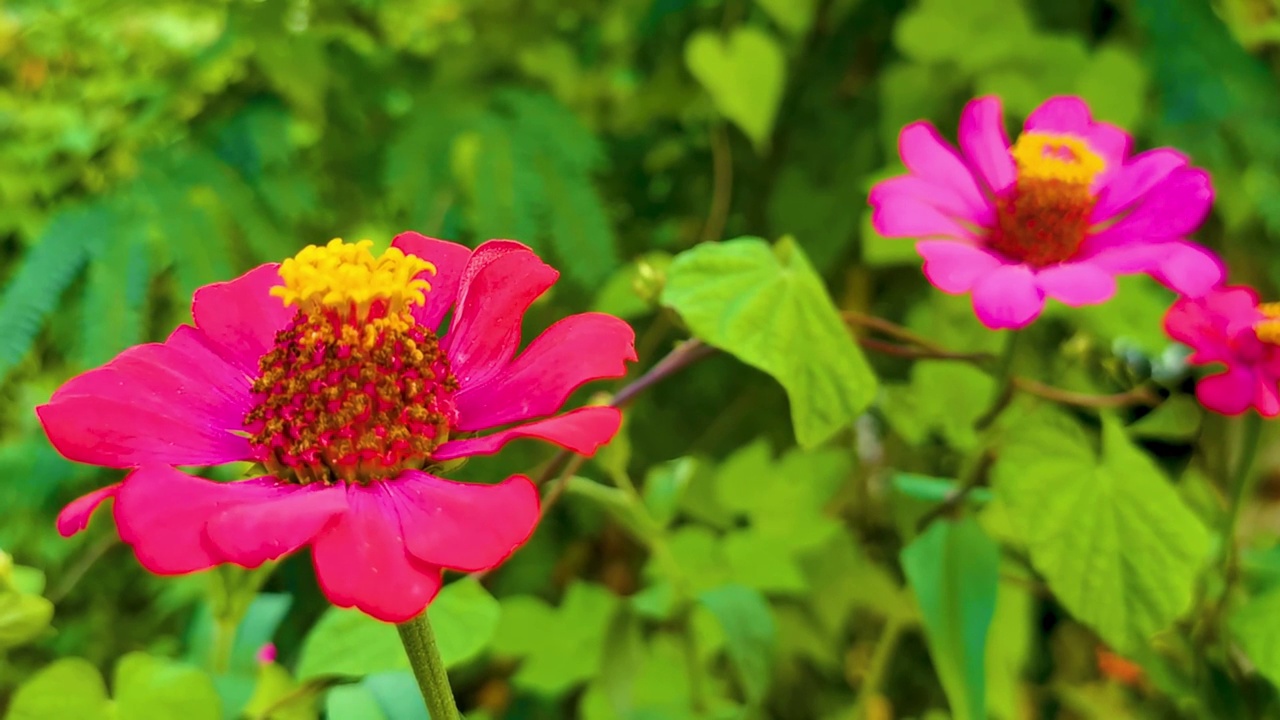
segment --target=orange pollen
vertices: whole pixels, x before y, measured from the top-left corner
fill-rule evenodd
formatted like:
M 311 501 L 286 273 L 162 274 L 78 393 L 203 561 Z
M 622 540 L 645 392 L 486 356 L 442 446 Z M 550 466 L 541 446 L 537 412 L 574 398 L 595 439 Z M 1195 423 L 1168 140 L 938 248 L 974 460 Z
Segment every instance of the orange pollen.
M 1254 328 L 1257 337 L 1260 341 L 1275 345 L 1280 345 L 1280 302 L 1259 304 L 1258 309 L 1266 318 L 1255 323 Z
M 1105 168 L 1105 161 L 1090 149 L 1085 142 L 1073 136 L 1028 132 L 1021 135 L 1010 150 L 1018 169 L 1016 184 L 996 199 L 997 222 L 987 239 L 988 246 L 1011 259 L 1039 267 L 1060 263 L 1074 256 L 1087 236 L 1096 199 L 1090 187 L 1093 178 Z
M 434 332 L 418 323 L 408 308 L 423 301 L 426 283 L 416 275 L 433 270 L 426 261 L 389 250 L 377 259 L 368 252 L 368 243 L 348 244 L 336 241 L 323 248 L 310 247 L 280 268 L 284 284 L 276 295 L 299 308 L 292 322 L 275 336 L 275 345 L 259 362 L 260 376 L 252 386 L 256 402 L 244 419 L 256 457 L 278 478 L 299 483 L 369 482 L 393 477 L 405 469 L 425 467 L 433 450 L 446 440 L 458 414 L 452 397 L 458 386 Z

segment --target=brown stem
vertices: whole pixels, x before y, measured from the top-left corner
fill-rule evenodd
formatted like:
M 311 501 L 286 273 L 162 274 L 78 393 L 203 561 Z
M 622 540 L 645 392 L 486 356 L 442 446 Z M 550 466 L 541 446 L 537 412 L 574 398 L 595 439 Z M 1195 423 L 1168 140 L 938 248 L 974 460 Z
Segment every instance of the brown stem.
M 722 123 L 716 123 L 711 132 L 711 144 L 713 167 L 713 192 L 707 218 L 699 239 L 703 242 L 720 240 L 726 224 L 732 199 L 733 181 L 733 164 L 731 147 L 728 135 Z
M 716 349 L 703 343 L 695 338 L 683 342 L 659 361 L 646 372 L 617 392 L 608 404 L 612 407 L 621 407 L 652 386 L 689 365 L 716 352 Z M 588 458 L 563 449 L 549 461 L 534 482 L 539 486 L 549 485 L 541 503 L 540 520 L 564 493 L 569 479 L 577 473 Z M 489 569 L 470 574 L 474 579 L 481 580 L 488 574 Z
M 1153 407 L 1161 403 L 1162 399 L 1147 387 L 1137 387 L 1127 391 L 1105 395 L 1095 395 L 1066 390 L 1047 385 L 1038 381 L 1020 377 L 1013 380 L 1013 385 L 1017 390 L 1063 404 L 1073 406 L 1099 409 L 1128 407 L 1138 405 Z
M 984 353 L 965 353 L 912 347 L 868 337 L 861 337 L 857 340 L 862 347 L 884 354 L 911 359 L 930 359 L 962 361 L 977 365 L 981 365 L 990 361 L 991 355 Z

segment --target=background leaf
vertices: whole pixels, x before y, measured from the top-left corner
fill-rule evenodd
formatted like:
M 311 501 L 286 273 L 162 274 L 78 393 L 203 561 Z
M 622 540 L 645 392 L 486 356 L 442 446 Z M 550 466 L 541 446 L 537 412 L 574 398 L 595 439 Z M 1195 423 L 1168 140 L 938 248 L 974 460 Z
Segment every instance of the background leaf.
M 788 391 L 797 438 L 803 446 L 813 447 L 852 422 L 870 401 L 875 389 L 875 379 L 802 251 L 786 237 L 772 249 L 760 238 L 741 238 L 718 244 L 707 244 L 677 256 L 670 269 L 662 301 L 679 312 L 697 336 L 774 376 Z

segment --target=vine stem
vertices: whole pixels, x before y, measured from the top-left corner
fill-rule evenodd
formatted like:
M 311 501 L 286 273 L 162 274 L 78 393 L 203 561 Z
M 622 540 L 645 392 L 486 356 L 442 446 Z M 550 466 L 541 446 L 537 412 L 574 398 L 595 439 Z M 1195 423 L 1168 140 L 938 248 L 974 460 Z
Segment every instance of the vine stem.
M 434 720 L 460 720 L 461 716 L 457 708 L 444 663 L 437 646 L 426 611 L 415 618 L 396 626 L 430 716 Z
M 865 718 L 869 716 L 870 705 L 874 697 L 879 694 L 903 631 L 906 629 L 904 621 L 895 616 L 890 616 L 874 650 L 868 670 L 858 691 L 855 703 L 856 710 L 855 717 Z
M 1236 549 L 1235 536 L 1244 502 L 1251 487 L 1252 468 L 1258 452 L 1263 424 L 1262 418 L 1257 412 L 1251 412 L 1244 419 L 1243 430 L 1237 463 L 1231 479 L 1231 497 L 1223 539 L 1225 545 L 1224 566 L 1224 574 L 1229 585 L 1234 578 L 1238 556 Z

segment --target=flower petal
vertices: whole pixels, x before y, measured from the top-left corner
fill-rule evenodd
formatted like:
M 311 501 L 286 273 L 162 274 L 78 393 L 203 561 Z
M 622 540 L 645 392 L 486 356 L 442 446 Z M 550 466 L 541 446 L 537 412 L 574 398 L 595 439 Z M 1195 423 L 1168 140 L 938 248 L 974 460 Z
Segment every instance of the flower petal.
M 953 241 L 921 241 L 916 243 L 916 250 L 924 259 L 923 272 L 932 284 L 947 293 L 958 294 L 969 292 L 980 278 L 1005 264 L 1004 260 L 979 246 Z
M 1275 376 L 1264 376 L 1260 373 L 1257 379 L 1255 396 L 1253 405 L 1263 417 L 1272 418 L 1280 414 L 1280 384 Z
M 342 486 L 317 483 L 304 486 L 279 483 L 276 492 L 255 502 L 247 502 L 226 509 L 209 517 L 206 526 L 207 538 L 226 560 L 245 567 L 253 568 L 297 550 L 310 542 L 347 508 L 347 496 Z
M 1253 405 L 1257 391 L 1258 379 L 1253 372 L 1243 367 L 1230 367 L 1226 372 L 1206 377 L 1199 382 L 1196 388 L 1196 396 L 1207 409 L 1226 415 L 1239 415 Z
M 1159 243 L 1164 253 L 1152 277 L 1177 293 L 1190 297 L 1197 297 L 1206 294 L 1219 285 L 1225 277 L 1225 267 L 1220 258 L 1206 247 L 1187 241 Z
M 269 295 L 270 288 L 283 283 L 278 273 L 279 265 L 272 263 L 259 266 L 231 281 L 215 283 L 199 288 L 193 295 L 192 311 L 196 326 L 206 336 L 216 344 L 222 356 L 248 374 L 256 376 L 260 358 L 272 348 L 276 334 L 290 322 L 296 313 L 296 308 L 286 307 L 280 299 Z
M 1001 102 L 998 97 L 989 96 L 974 99 L 967 104 L 961 115 L 958 134 L 959 144 L 970 165 L 976 168 L 985 183 L 987 190 L 994 194 L 1002 192 L 1016 181 L 1016 168 L 1009 150 L 1009 142 L 1004 122 Z
M 313 543 L 313 560 L 319 583 L 325 594 L 336 606 L 356 608 L 377 619 L 390 623 L 402 623 L 422 613 L 443 585 L 440 567 L 418 563 L 408 555 L 396 503 L 392 494 L 378 484 L 367 486 L 353 484 L 346 486 L 348 508 L 334 525 L 319 535 Z
M 141 564 L 151 572 L 164 575 L 182 574 L 199 571 L 227 561 L 208 538 L 204 529 L 210 518 L 228 509 L 247 504 L 258 504 L 278 494 L 276 478 L 264 477 L 229 483 L 216 482 L 192 476 L 171 467 L 149 465 L 138 469 L 128 476 L 117 492 L 114 512 L 121 539 L 132 546 Z
M 449 331 L 442 341 L 442 345 L 461 387 L 465 388 L 485 381 L 510 361 L 519 345 L 523 315 L 530 304 L 556 281 L 558 273 L 524 245 L 510 240 L 491 240 L 480 245 L 472 255 L 461 278 L 454 316 Z
M 236 434 L 243 426 L 243 419 L 251 405 L 251 382 L 248 376 L 213 352 L 200 332 L 189 326 L 179 326 L 163 344 L 153 343 L 132 347 L 104 366 L 72 378 L 36 411 L 52 444 L 66 457 L 77 462 L 123 468 L 149 463 L 176 465 L 213 465 L 249 458 L 250 450 L 246 437 Z
M 600 313 L 585 313 L 561 319 L 535 339 L 517 359 L 486 382 L 463 389 L 454 396 L 459 414 L 458 429 L 469 432 L 545 416 L 557 412 L 575 389 L 592 380 L 620 377 L 626 373 L 626 362 L 636 360 L 633 330 L 627 323 L 615 317 Z
M 931 194 L 935 205 L 949 212 L 988 223 L 993 211 L 972 171 L 949 144 L 942 138 L 932 124 L 925 122 L 918 122 L 904 127 L 899 136 L 899 150 L 902 160 L 912 175 L 926 182 L 932 190 Z
M 1105 168 L 1094 181 L 1093 186 L 1095 190 L 1105 186 L 1122 167 L 1132 148 L 1132 138 L 1126 131 L 1114 125 L 1094 120 L 1087 104 L 1081 98 L 1073 96 L 1056 96 L 1046 101 L 1029 115 L 1023 130 L 1072 135 L 1082 139 L 1105 161 Z
M 1076 307 L 1103 303 L 1114 296 L 1117 288 L 1114 274 L 1087 262 L 1081 263 L 1065 263 L 1040 269 L 1036 274 L 1036 283 L 1044 294 L 1070 306 Z
M 1235 355 L 1231 341 L 1240 332 L 1250 328 L 1265 317 L 1257 308 L 1258 296 L 1252 288 L 1241 286 L 1229 286 L 1216 290 L 1198 298 L 1183 297 L 1176 300 L 1167 312 L 1163 320 L 1164 329 L 1171 338 L 1190 347 L 1194 352 L 1189 361 L 1194 364 L 1231 361 Z
M 56 524 L 59 533 L 64 537 L 70 537 L 86 528 L 95 510 L 107 499 L 115 497 L 122 484 L 117 483 L 88 493 L 72 501 L 57 515 Z
M 457 299 L 459 286 L 472 251 L 465 245 L 427 237 L 415 232 L 403 232 L 394 238 L 391 245 L 406 253 L 422 258 L 432 263 L 436 269 L 436 274 L 423 273 L 422 277 L 430 283 L 431 289 L 426 295 L 425 305 L 412 307 L 412 311 L 417 320 L 425 327 L 435 330 L 439 327 L 444 317 Z
M 537 489 L 527 477 L 516 475 L 496 484 L 472 483 L 449 481 L 424 472 L 406 471 L 396 479 L 382 485 L 396 500 L 407 551 L 425 564 L 469 572 L 487 570 L 497 566 L 530 537 L 539 519 L 539 497 Z
M 1162 148 L 1142 153 L 1132 158 L 1115 172 L 1107 184 L 1099 189 L 1099 195 L 1090 219 L 1095 223 L 1103 222 L 1138 201 L 1149 191 L 1168 177 L 1170 173 L 1189 164 L 1186 156 L 1172 149 Z
M 1039 316 L 1044 306 L 1044 295 L 1037 286 L 1033 272 L 1025 265 L 1004 265 L 979 278 L 973 287 L 972 302 L 977 317 L 986 326 L 993 329 L 1015 329 L 1023 327 Z
M 579 454 L 592 455 L 598 447 L 608 442 L 618 430 L 621 422 L 621 413 L 614 407 L 592 406 L 577 409 L 561 415 L 507 429 L 487 436 L 446 442 L 437 448 L 432 456 L 434 460 L 442 461 L 477 455 L 494 454 L 510 441 L 521 438 L 534 438 L 544 440 Z
M 876 185 L 869 194 L 869 202 L 873 208 L 872 219 L 873 228 L 881 235 L 890 238 L 974 238 L 974 233 L 959 222 L 955 216 L 949 215 L 936 206 L 926 193 L 914 192 L 902 192 L 906 187 L 917 182 L 915 178 L 904 177 L 887 180 Z
M 966 226 L 983 227 L 992 225 L 995 220 L 995 209 L 983 196 L 979 196 L 977 204 L 961 196 L 948 187 L 914 175 L 903 175 L 878 182 L 871 190 L 869 201 L 873 207 L 889 204 L 921 204 L 929 206 L 961 228 L 960 233 L 967 236 L 974 235 Z M 957 234 L 956 230 L 948 229 L 947 234 Z
M 1133 203 L 1130 211 L 1113 224 L 1097 233 L 1096 237 L 1101 241 L 1109 243 L 1152 240 L 1163 238 L 1176 238 L 1192 232 L 1202 223 L 1209 211 L 1213 198 L 1213 190 L 1209 176 L 1203 169 L 1183 167 L 1172 171 Z

